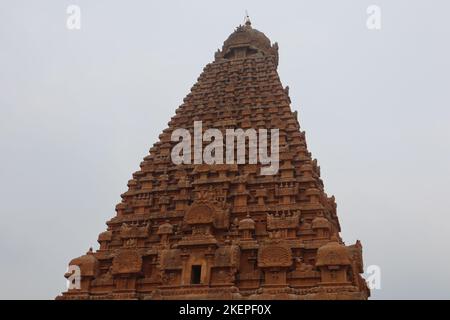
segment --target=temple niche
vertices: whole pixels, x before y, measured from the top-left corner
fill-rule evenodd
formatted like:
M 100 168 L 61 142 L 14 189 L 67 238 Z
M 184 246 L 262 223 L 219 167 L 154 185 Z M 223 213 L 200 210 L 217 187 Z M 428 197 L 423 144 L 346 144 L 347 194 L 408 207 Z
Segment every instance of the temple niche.
M 215 54 L 214 61 L 206 66 L 196 83 L 140 165 L 139 169 L 128 182 L 128 190 L 121 195 L 121 201 L 116 207 L 116 215 L 107 222 L 107 229 L 98 236 L 99 248 L 71 261 L 69 265 L 79 267 L 81 274 L 80 286 L 63 292 L 57 299 L 367 299 L 370 293 L 363 278 L 362 246 L 360 242 L 348 246 L 342 241 L 335 199 L 325 193 L 319 165 L 308 150 L 304 131 L 300 130 L 298 114 L 290 109 L 289 87 L 283 87 L 277 72 L 279 47 L 247 21 L 234 31 Z M 261 164 L 174 164 L 169 155 L 176 142 L 170 141 L 174 129 L 184 128 L 193 133 L 195 121 L 202 121 L 203 128 L 216 128 L 225 136 L 225 129 L 279 129 L 279 171 L 274 175 L 261 175 Z

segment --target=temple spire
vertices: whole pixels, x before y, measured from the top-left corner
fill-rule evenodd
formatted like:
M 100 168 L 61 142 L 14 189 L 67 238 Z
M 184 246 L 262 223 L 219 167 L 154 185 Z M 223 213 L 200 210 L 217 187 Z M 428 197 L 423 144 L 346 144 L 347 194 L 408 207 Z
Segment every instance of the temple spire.
M 289 98 L 277 72 L 278 48 L 264 33 L 252 28 L 248 14 L 244 25 L 237 28 L 225 41 L 222 49 L 216 53 L 215 60 L 207 65 L 147 156 L 127 184 L 127 189 L 116 208 L 117 215 L 107 222 L 108 229 L 98 235 L 99 248 L 69 262 L 69 266 L 79 268 L 80 285 L 63 293 L 58 299 L 178 299 L 248 299 L 252 300 L 299 299 L 366 299 L 370 292 L 362 276 L 362 244 L 345 245 L 339 235 L 340 229 L 335 200 L 324 192 L 319 167 L 308 150 L 304 132 L 300 130 L 298 119 L 291 108 Z M 191 131 L 197 136 L 195 125 L 200 120 L 202 128 L 214 130 L 214 141 L 205 146 L 202 135 L 200 163 L 187 157 L 180 162 L 172 155 L 180 155 L 173 143 L 176 129 L 186 128 L 187 137 L 182 137 L 190 152 L 197 149 L 197 143 L 189 144 Z M 230 163 L 229 153 L 218 155 L 216 146 L 231 132 L 234 136 L 231 147 L 232 154 Z M 239 143 L 241 132 L 259 131 L 255 140 Z M 256 157 L 253 141 L 260 148 L 263 143 L 273 154 Z M 244 151 L 243 164 L 240 159 L 239 152 Z M 264 128 L 271 133 L 268 141 Z M 203 154 L 212 156 L 203 159 Z M 280 134 L 273 135 L 273 129 Z

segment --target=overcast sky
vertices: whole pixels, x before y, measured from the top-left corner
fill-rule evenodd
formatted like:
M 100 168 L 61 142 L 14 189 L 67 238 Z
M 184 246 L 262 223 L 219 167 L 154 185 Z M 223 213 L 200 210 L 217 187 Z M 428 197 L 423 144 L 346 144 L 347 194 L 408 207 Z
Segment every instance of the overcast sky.
M 279 73 L 284 86 L 289 84 L 293 110 L 298 110 L 302 128 L 306 133 L 309 149 L 318 160 L 327 193 L 336 196 L 343 237 L 347 244 L 362 240 L 365 265 L 379 265 L 382 272 L 382 288 L 372 292 L 372 298 L 450 298 L 450 234 L 449 230 L 450 150 L 450 49 L 449 2 L 445 0 L 389 1 L 344 0 L 314 1 L 181 1 L 43 0 L 39 1 L 1 0 L 0 6 L 0 298 L 52 299 L 65 289 L 64 273 L 70 260 L 85 253 L 91 245 L 98 249 L 96 238 L 105 228 L 105 222 L 111 218 L 129 179 L 198 77 L 205 65 L 213 60 L 214 53 L 249 11 L 254 26 L 280 45 Z M 68 30 L 66 9 L 71 3 L 81 7 L 81 30 Z M 371 3 L 381 7 L 381 30 L 368 30 L 366 9 Z

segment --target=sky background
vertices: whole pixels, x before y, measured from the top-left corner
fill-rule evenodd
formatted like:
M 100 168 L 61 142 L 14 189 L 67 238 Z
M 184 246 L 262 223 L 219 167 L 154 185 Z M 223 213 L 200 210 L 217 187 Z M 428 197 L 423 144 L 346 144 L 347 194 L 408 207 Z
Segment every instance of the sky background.
M 413 299 L 450 298 L 450 215 L 449 202 L 450 178 L 450 48 L 449 1 L 401 0 L 220 1 L 0 0 L 0 299 L 52 299 L 65 289 L 64 275 L 69 260 L 85 253 L 90 246 L 97 248 L 97 235 L 106 229 L 105 222 L 115 215 L 114 208 L 127 188 L 126 183 L 191 88 L 205 65 L 213 60 L 214 53 L 237 25 L 243 22 L 247 9 L 254 26 L 280 45 L 279 73 L 284 86 L 289 84 L 293 110 L 298 110 L 301 127 L 305 130 L 309 149 L 318 160 L 327 193 L 336 196 L 343 237 L 347 244 L 362 240 L 365 265 L 378 265 L 381 269 L 381 290 L 372 291 L 373 299 Z M 368 30 L 366 9 L 372 3 L 381 7 L 382 30 Z M 66 29 L 67 7 L 70 3 L 81 7 L 81 30 Z

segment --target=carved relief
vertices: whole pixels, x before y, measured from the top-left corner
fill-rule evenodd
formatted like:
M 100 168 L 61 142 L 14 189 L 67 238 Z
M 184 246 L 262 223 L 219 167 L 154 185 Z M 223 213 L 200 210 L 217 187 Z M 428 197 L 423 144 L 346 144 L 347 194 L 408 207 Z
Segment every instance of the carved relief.
M 262 268 L 275 267 L 288 267 L 292 265 L 292 258 L 291 249 L 287 245 L 281 244 L 270 244 L 264 245 L 259 249 L 258 256 L 258 267 Z
M 215 253 L 214 264 L 214 266 L 219 267 L 233 267 L 238 268 L 239 264 L 240 256 L 240 250 L 238 246 L 230 245 L 231 246 L 226 246 L 218 248 Z
M 201 205 L 193 205 L 187 212 L 185 216 L 185 221 L 186 223 L 191 225 L 200 224 L 212 224 L 214 221 L 215 210 L 209 206 L 204 204 L 199 204 Z
M 149 233 L 149 229 L 150 225 L 149 224 L 143 225 L 145 226 L 140 226 L 136 223 L 133 224 L 123 223 L 120 229 L 120 235 L 122 239 L 137 238 L 145 238 L 147 237 Z
M 113 260 L 112 269 L 113 274 L 126 274 L 137 273 L 141 272 L 142 264 L 142 258 L 140 254 L 135 250 L 129 249 L 120 250 Z
M 228 228 L 229 224 L 229 214 L 227 209 L 221 208 L 216 205 L 205 202 L 201 202 L 199 203 L 194 203 L 187 211 L 184 218 L 184 222 L 189 225 L 204 225 L 208 224 L 213 226 L 218 229 Z
M 267 217 L 267 229 L 269 230 L 286 229 L 294 229 L 298 227 L 299 225 L 299 220 L 300 214 L 299 212 L 291 213 L 287 213 L 281 212 L 283 213 L 268 214 Z

